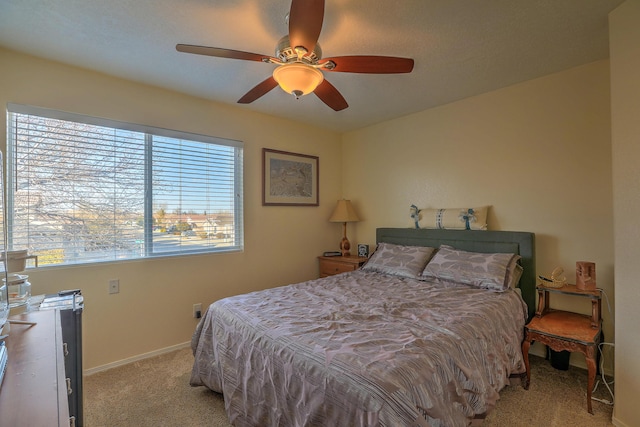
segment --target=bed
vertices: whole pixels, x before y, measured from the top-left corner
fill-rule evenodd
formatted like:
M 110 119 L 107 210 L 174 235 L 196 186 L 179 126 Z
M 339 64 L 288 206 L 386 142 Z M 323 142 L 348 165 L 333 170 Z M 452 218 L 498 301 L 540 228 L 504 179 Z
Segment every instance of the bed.
M 192 386 L 204 386 L 223 395 L 228 419 L 235 426 L 466 426 L 481 421 L 495 405 L 501 389 L 525 372 L 521 349 L 524 326 L 535 310 L 535 242 L 533 233 L 495 231 L 380 228 L 375 232 L 378 248 L 364 267 L 357 271 L 222 299 L 211 305 L 193 333 L 192 344 L 195 359 L 190 382 Z M 469 270 L 450 269 L 451 260 L 468 254 L 473 261 Z M 490 259 L 492 272 L 478 282 L 478 258 Z M 502 263 L 508 264 L 502 289 L 494 287 L 504 275 Z M 423 257 L 429 258 L 424 266 L 417 268 Z M 472 271 L 471 282 L 464 282 Z

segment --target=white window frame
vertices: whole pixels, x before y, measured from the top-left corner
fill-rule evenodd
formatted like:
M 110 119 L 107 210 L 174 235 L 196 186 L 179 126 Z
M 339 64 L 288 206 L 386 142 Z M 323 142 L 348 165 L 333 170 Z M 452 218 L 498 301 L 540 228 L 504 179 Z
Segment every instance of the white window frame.
M 25 247 L 14 247 L 13 230 L 15 226 L 14 210 L 16 174 L 16 135 L 13 122 L 10 118 L 16 113 L 116 129 L 144 134 L 144 185 L 144 220 L 143 230 L 144 242 L 138 254 L 114 257 L 109 255 L 102 259 L 91 259 L 87 261 L 80 259 L 70 259 L 61 263 L 43 264 L 54 266 L 131 260 L 145 258 L 215 252 L 244 251 L 243 200 L 243 143 L 239 141 L 122 122 L 72 113 L 31 106 L 8 103 L 7 108 L 7 204 L 8 243 L 10 250 L 23 249 Z M 153 212 L 154 208 L 152 174 L 153 165 L 152 156 L 154 148 L 153 137 L 157 140 L 171 138 L 204 147 L 200 144 L 213 144 L 233 150 L 233 166 L 231 167 L 233 183 L 233 217 L 232 232 L 223 245 L 195 246 L 179 246 L 174 250 L 154 251 L 154 235 Z M 38 247 L 29 247 L 30 253 L 38 255 Z M 197 158 L 208 159 L 205 155 Z

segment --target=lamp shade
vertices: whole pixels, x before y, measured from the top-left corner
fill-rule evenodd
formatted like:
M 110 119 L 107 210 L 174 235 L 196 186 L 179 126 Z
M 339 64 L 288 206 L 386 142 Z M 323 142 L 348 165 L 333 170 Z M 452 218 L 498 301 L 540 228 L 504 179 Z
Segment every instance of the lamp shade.
M 288 93 L 293 94 L 297 97 L 313 92 L 324 79 L 322 72 L 311 66 L 299 62 L 295 62 L 277 67 L 273 73 L 273 77 L 282 89 Z
M 355 222 L 359 221 L 359 218 L 351 204 L 350 200 L 341 199 L 339 200 L 335 209 L 329 220 L 331 222 Z

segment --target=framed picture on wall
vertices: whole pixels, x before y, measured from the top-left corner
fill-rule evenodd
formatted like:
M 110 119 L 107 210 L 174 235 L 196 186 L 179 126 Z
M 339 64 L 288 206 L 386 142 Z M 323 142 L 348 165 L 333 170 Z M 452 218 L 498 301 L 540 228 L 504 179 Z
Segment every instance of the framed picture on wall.
M 315 156 L 263 148 L 263 193 L 262 204 L 268 206 L 319 206 L 319 158 Z

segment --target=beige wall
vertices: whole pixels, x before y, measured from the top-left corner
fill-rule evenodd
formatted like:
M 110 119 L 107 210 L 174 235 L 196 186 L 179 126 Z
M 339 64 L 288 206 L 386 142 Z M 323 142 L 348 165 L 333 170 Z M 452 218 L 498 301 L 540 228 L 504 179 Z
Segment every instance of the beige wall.
M 575 261 L 596 262 L 597 284 L 608 293 L 613 310 L 613 262 L 609 66 L 608 60 L 590 64 L 380 124 L 344 135 L 343 159 L 344 195 L 351 198 L 363 220 L 354 229 L 352 241 L 374 244 L 376 226 L 410 226 L 409 205 L 414 204 L 421 208 L 437 208 L 491 205 L 488 222 L 491 230 L 533 231 L 536 235 L 537 274 L 548 274 L 557 266 L 563 266 L 569 280 L 575 281 Z M 590 313 L 590 300 L 561 298 L 553 295 L 552 306 Z M 609 342 L 614 338 L 612 317 L 605 307 L 603 316 L 605 335 Z M 584 355 L 573 353 L 571 363 L 585 367 Z M 607 359 L 608 369 L 613 365 L 611 356 Z M 533 350 L 539 354 L 543 349 L 537 345 Z
M 640 339 L 639 335 L 640 315 L 640 285 L 638 279 L 640 275 L 640 265 L 637 259 L 640 252 L 640 230 L 637 219 L 640 215 L 640 167 L 640 5 L 640 1 L 632 0 L 626 2 L 610 14 L 610 38 L 612 105 L 612 122 L 614 221 L 616 296 L 616 348 L 615 359 L 616 371 L 622 373 L 616 377 L 615 387 L 616 401 L 614 409 L 614 423 L 618 426 L 637 426 L 640 422 L 640 407 L 637 400 L 640 395 Z
M 84 316 L 84 369 L 94 368 L 190 341 L 196 322 L 192 317 L 193 303 L 208 304 L 225 296 L 317 277 L 317 255 L 328 248 L 337 248 L 342 229 L 328 220 L 336 200 L 341 197 L 341 163 L 340 136 L 336 133 L 219 104 L 0 49 L 0 106 L 9 102 L 32 105 L 135 123 L 244 141 L 245 235 L 245 252 L 238 253 L 175 257 L 67 268 L 41 268 L 29 272 L 34 293 L 51 293 L 62 289 L 81 288 L 86 300 Z M 262 207 L 261 202 L 261 151 L 264 147 L 320 156 L 320 207 Z M 120 294 L 108 295 L 108 279 L 120 278 Z M 6 141 L 5 120 L 0 120 L 1 146 L 4 152 Z

